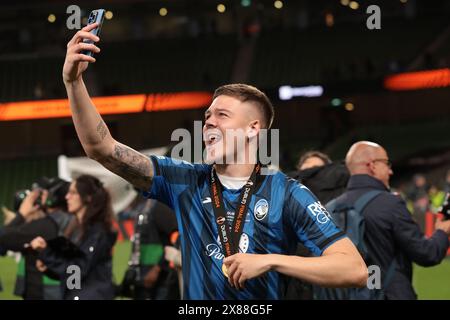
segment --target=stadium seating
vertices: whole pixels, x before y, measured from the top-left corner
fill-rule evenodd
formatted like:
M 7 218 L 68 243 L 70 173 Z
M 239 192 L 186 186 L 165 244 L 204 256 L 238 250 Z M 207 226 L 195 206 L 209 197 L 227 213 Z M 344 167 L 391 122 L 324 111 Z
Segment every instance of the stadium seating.
M 229 80 L 235 53 L 237 49 L 237 42 L 234 36 L 221 36 L 213 38 L 206 37 L 191 39 L 187 38 L 138 41 L 126 43 L 105 43 L 102 47 L 102 55 L 96 66 L 97 79 L 105 94 L 114 93 L 137 93 L 188 90 L 209 90 Z
M 423 123 L 416 123 L 404 124 L 400 126 L 384 126 L 380 125 L 361 128 L 358 128 L 358 132 L 356 135 L 351 132 L 338 139 L 325 150 L 333 159 L 343 159 L 349 147 L 354 141 L 363 140 L 370 140 L 382 144 L 388 152 L 392 161 L 401 161 L 422 151 L 438 149 L 445 149 L 450 147 L 449 140 L 443 138 L 448 136 L 448 129 L 450 125 L 448 121 L 442 120 Z M 443 137 L 439 140 L 435 137 Z
M 423 18 L 414 20 L 395 20 L 383 19 L 382 29 L 372 31 L 367 29 L 364 25 L 344 24 L 332 28 L 320 27 L 313 27 L 303 31 L 289 30 L 282 32 L 269 31 L 262 33 L 258 41 L 255 57 L 251 73 L 251 82 L 260 87 L 269 88 L 284 84 L 307 84 L 376 78 L 390 72 L 400 71 L 432 40 L 434 35 L 443 29 L 446 25 L 445 19 L 435 19 Z
M 439 18 L 418 18 L 413 20 L 399 19 L 392 20 L 385 18 L 381 30 L 372 31 L 362 26 L 346 23 L 330 28 L 323 26 L 314 26 L 305 30 L 263 31 L 257 40 L 255 54 L 251 68 L 249 82 L 263 88 L 272 88 L 284 84 L 305 84 L 377 78 L 390 72 L 402 71 L 446 26 L 446 20 Z M 208 90 L 230 81 L 233 67 L 239 47 L 237 34 L 230 35 L 155 39 L 112 42 L 104 42 L 101 46 L 102 51 L 96 64 L 91 70 L 101 95 L 142 93 L 147 92 L 194 90 Z M 65 97 L 64 89 L 61 81 L 61 68 L 65 57 L 61 55 L 20 57 L 0 60 L 0 101 L 23 100 L 41 98 L 58 98 Z M 438 56 L 446 56 L 449 51 L 448 44 L 438 50 Z

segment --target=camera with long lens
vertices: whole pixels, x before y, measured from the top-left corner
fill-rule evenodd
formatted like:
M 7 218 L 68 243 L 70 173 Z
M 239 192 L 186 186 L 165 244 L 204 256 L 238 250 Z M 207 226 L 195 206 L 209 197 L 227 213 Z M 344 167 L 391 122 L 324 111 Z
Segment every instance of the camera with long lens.
M 20 190 L 15 193 L 14 198 L 14 202 L 13 209 L 14 211 L 18 211 L 23 201 L 28 195 L 31 191 L 30 189 L 23 189 L 25 190 Z M 40 190 L 40 193 L 34 204 L 35 205 L 42 207 L 42 190 Z
M 44 177 L 33 183 L 30 189 L 26 189 L 17 191 L 14 196 L 14 203 L 13 207 L 14 211 L 18 211 L 23 201 L 29 193 L 33 190 L 39 190 L 39 195 L 34 204 L 42 208 L 53 208 L 58 207 L 66 209 L 67 205 L 66 203 L 65 196 L 67 194 L 70 184 L 70 183 L 62 179 L 58 178 L 50 178 Z M 48 195 L 45 203 L 42 203 L 42 194 L 43 190 L 48 190 Z

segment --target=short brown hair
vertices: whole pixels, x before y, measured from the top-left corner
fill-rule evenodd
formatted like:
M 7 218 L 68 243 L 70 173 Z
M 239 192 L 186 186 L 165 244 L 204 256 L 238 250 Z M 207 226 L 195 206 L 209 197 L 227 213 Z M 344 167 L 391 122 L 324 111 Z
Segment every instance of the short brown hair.
M 300 168 L 307 159 L 314 157 L 321 159 L 324 163 L 326 165 L 332 163 L 331 159 L 326 154 L 316 150 L 311 150 L 313 151 L 309 151 L 303 154 L 300 158 L 297 165 L 297 168 Z
M 213 100 L 217 97 L 223 95 L 234 97 L 242 102 L 251 102 L 258 106 L 262 112 L 264 120 L 263 127 L 266 128 L 270 128 L 272 124 L 274 117 L 274 108 L 272 104 L 268 98 L 265 94 L 255 87 L 245 84 L 227 84 L 229 85 L 224 85 L 216 89 L 213 96 Z

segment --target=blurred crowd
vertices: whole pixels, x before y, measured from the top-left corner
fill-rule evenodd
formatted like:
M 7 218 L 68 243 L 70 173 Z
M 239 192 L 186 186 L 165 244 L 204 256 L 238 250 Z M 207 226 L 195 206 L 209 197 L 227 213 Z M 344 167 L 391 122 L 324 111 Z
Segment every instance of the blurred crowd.
M 421 227 L 422 230 L 425 230 L 425 214 L 428 212 L 437 214 L 444 201 L 446 193 L 450 192 L 450 170 L 448 170 L 444 178 L 438 183 L 434 184 L 428 182 L 426 175 L 422 174 L 418 174 L 414 175 L 410 183 L 400 191 L 407 202 L 407 207 Z

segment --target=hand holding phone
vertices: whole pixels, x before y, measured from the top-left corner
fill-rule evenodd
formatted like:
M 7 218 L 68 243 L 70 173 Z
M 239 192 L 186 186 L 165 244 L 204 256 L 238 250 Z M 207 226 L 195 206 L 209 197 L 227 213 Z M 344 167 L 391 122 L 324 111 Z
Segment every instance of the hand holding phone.
M 82 74 L 87 68 L 89 62 L 93 64 L 96 60 L 93 56 L 94 51 L 96 53 L 100 52 L 100 48 L 97 47 L 95 43 L 101 39 L 97 36 L 100 34 L 101 24 L 103 20 L 105 10 L 99 9 L 100 10 L 95 10 L 89 15 L 88 25 L 77 32 L 67 44 L 67 49 L 66 56 L 63 68 L 63 80 L 66 85 L 73 83 L 81 79 Z
M 87 25 L 90 25 L 96 23 L 99 25 L 95 28 L 90 31 L 90 33 L 98 37 L 99 37 L 101 29 L 105 14 L 105 10 L 103 9 L 92 10 L 88 18 L 88 22 Z M 81 53 L 92 57 L 93 56 L 93 52 L 88 50 L 83 50 Z M 91 44 L 95 43 L 92 40 L 88 39 L 84 39 L 83 42 L 86 43 Z

